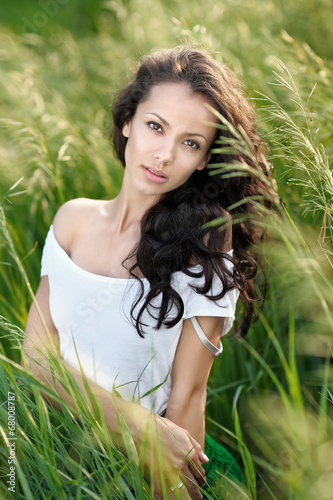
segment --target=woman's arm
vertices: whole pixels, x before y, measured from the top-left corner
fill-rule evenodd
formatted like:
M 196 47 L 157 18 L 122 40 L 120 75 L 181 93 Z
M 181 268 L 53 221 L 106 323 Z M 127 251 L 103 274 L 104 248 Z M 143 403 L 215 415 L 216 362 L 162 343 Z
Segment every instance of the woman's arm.
M 94 395 L 98 396 L 106 423 L 118 443 L 121 444 L 121 434 L 118 422 L 117 410 L 124 419 L 139 449 L 141 446 L 145 432 L 148 433 L 148 446 L 146 456 L 146 463 L 150 468 L 154 467 L 155 486 L 159 489 L 159 477 L 156 429 L 158 433 L 163 460 L 163 465 L 168 485 L 176 485 L 179 481 L 179 472 L 188 489 L 182 488 L 182 498 L 186 498 L 203 499 L 196 485 L 198 483 L 203 486 L 204 471 L 201 464 L 205 459 L 201 446 L 193 439 L 189 432 L 183 429 L 167 418 L 164 419 L 154 414 L 142 406 L 126 401 L 119 397 L 115 396 L 92 381 L 87 380 Z M 75 403 L 71 397 L 58 380 L 54 382 L 47 359 L 47 354 L 49 348 L 53 354 L 59 355 L 59 336 L 51 317 L 49 306 L 49 285 L 47 276 L 43 276 L 36 294 L 36 300 L 43 317 L 42 321 L 35 303 L 30 307 L 26 328 L 27 338 L 23 342 L 24 349 L 32 359 L 25 358 L 34 376 L 55 390 L 62 400 L 75 409 Z M 89 406 L 93 410 L 80 372 L 62 360 L 63 365 L 70 371 L 83 393 Z M 41 357 L 38 350 L 44 351 L 46 357 Z M 21 364 L 25 367 L 23 357 Z M 58 406 L 56 402 L 52 401 L 54 406 Z M 38 359 L 38 363 L 33 362 Z M 170 499 L 172 495 L 170 490 Z
M 176 353 L 172 371 L 172 388 L 167 410 L 166 417 L 178 425 L 186 429 L 204 448 L 205 421 L 206 387 L 214 356 L 203 344 L 199 338 L 190 320 L 188 319 L 184 321 L 182 331 Z M 199 324 L 209 340 L 217 347 L 224 323 L 224 318 L 216 317 L 197 317 Z

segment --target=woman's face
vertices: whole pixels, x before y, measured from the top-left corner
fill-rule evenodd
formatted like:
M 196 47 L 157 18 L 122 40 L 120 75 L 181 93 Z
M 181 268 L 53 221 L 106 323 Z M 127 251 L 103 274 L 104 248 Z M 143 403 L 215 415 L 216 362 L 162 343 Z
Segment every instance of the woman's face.
M 130 182 L 131 187 L 150 195 L 160 195 L 176 188 L 183 184 L 195 170 L 202 170 L 209 160 L 209 149 L 215 137 L 216 128 L 206 122 L 217 123 L 217 119 L 213 113 L 206 108 L 205 104 L 211 104 L 203 95 L 194 93 L 185 83 L 162 83 L 153 87 L 147 99 L 140 102 L 134 116 L 123 128 L 123 135 L 128 138 L 125 153 L 125 173 L 124 182 Z

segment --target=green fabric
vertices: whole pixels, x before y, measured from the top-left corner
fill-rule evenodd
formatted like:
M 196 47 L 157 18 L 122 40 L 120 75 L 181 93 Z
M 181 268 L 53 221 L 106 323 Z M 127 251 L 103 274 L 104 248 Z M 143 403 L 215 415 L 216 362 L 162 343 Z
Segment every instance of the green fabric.
M 224 487 L 227 488 L 229 483 L 222 477 L 227 475 L 230 479 L 244 484 L 245 482 L 242 472 L 234 457 L 230 453 L 229 451 L 207 434 L 205 436 L 205 454 L 209 457 L 209 462 L 203 464 L 206 473 L 207 483 L 205 490 L 209 492 L 212 488 L 214 491 L 217 487 L 218 491 L 222 491 Z

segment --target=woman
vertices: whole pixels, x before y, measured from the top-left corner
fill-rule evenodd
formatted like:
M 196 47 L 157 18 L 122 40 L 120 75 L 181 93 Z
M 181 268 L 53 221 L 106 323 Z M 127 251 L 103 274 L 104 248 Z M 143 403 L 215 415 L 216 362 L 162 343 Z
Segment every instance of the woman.
M 36 368 L 37 348 L 46 352 L 46 341 L 51 337 L 55 352 L 73 375 L 87 397 L 80 369 L 80 363 L 94 392 L 98 392 L 107 425 L 115 434 L 119 433 L 117 411 L 122 415 L 139 449 L 148 435 L 147 465 L 154 470 L 156 492 L 160 490 L 159 472 L 153 457 L 157 457 L 157 430 L 164 458 L 163 465 L 171 497 L 176 489 L 181 498 L 201 499 L 200 487 L 206 484 L 204 464 L 210 459 L 204 454 L 205 438 L 204 424 L 206 385 L 214 357 L 222 351 L 220 337 L 229 331 L 233 321 L 237 299 L 240 295 L 247 311 L 240 331 L 245 334 L 251 319 L 254 296 L 252 280 L 256 271 L 256 263 L 248 252 L 261 235 L 251 222 L 257 211 L 248 199 L 269 191 L 261 177 L 270 175 L 261 165 L 266 165 L 261 141 L 256 132 L 254 111 L 244 97 L 234 74 L 203 51 L 182 47 L 155 53 L 145 59 L 131 83 L 119 93 L 113 108 L 113 142 L 116 153 L 125 168 L 122 186 L 117 197 L 109 201 L 78 199 L 69 201 L 59 209 L 47 237 L 43 253 L 41 279 L 35 298 L 44 319 L 32 303 L 27 322 L 25 348 L 32 342 L 30 367 L 36 375 L 54 386 L 48 366 Z M 215 151 L 221 136 L 233 138 L 220 120 L 246 133 L 252 145 L 252 159 L 245 152 L 222 154 Z M 237 162 L 251 167 L 252 175 L 221 178 L 206 165 Z M 56 381 L 56 389 L 61 397 L 70 404 L 75 404 L 60 383 Z M 224 219 L 224 229 L 204 225 L 217 218 Z

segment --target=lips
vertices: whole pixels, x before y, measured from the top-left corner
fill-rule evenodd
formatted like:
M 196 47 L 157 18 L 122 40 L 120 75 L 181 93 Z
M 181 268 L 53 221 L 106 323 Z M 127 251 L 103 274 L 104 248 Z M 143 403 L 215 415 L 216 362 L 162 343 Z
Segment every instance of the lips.
M 142 166 L 145 174 L 148 179 L 154 181 L 152 182 L 162 183 L 167 181 L 168 177 L 160 170 L 153 167 Z
M 145 168 L 151 172 L 159 177 L 167 178 L 165 174 L 160 170 L 157 169 L 153 167 L 146 167 L 145 165 L 144 169 Z

